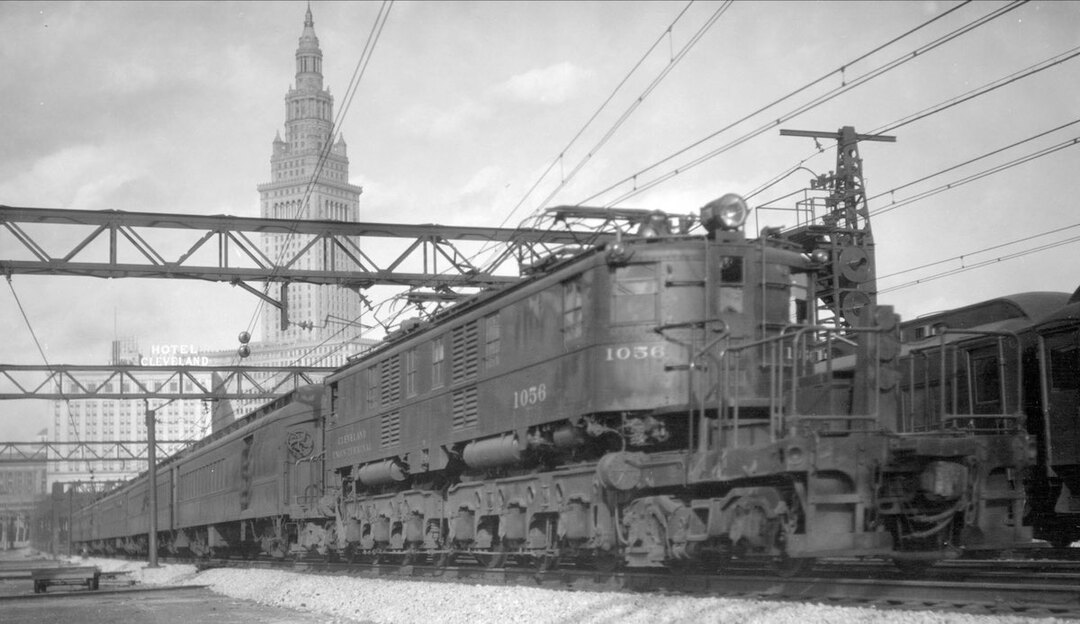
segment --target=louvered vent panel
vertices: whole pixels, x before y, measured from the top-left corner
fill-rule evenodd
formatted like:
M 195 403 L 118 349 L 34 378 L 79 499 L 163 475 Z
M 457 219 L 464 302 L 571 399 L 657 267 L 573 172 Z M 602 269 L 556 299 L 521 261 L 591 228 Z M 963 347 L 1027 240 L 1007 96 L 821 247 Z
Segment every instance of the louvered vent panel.
M 382 414 L 380 424 L 380 446 L 384 448 L 398 445 L 400 441 L 401 428 L 400 423 L 400 412 L 396 411 L 390 413 Z
M 401 376 L 400 355 L 399 355 L 383 362 L 381 368 L 380 391 L 382 399 L 382 405 L 391 405 L 396 403 L 400 400 L 401 386 Z
M 478 421 L 477 410 L 477 391 L 475 387 L 470 387 L 461 390 L 455 391 L 452 396 L 453 406 L 453 417 L 452 426 L 454 430 L 463 429 L 476 426 Z
M 478 322 L 474 321 L 454 329 L 452 335 L 452 384 L 473 379 L 477 376 L 478 368 Z

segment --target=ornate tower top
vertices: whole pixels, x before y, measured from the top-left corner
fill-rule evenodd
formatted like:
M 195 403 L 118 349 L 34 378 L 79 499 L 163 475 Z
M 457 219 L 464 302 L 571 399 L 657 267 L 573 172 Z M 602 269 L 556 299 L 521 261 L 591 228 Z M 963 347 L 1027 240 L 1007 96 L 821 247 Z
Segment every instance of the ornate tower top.
M 296 89 L 301 90 L 321 90 L 323 86 L 322 67 L 322 54 L 317 37 L 314 30 L 314 24 L 311 10 L 309 5 L 305 15 L 304 28 L 299 40 L 298 48 L 296 54 Z

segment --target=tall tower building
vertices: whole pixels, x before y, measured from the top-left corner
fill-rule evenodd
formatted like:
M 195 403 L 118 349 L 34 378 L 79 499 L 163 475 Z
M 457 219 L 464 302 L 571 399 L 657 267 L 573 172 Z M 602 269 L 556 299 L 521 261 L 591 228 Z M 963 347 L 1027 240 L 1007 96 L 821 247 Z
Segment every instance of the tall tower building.
M 289 89 L 285 97 L 285 139 L 278 133 L 273 142 L 271 161 L 271 182 L 258 185 L 262 217 L 285 219 L 359 221 L 359 198 L 363 188 L 349 183 L 347 148 L 343 137 L 334 138 L 333 97 L 323 84 L 322 57 L 310 7 L 308 7 L 296 54 L 295 86 Z M 327 340 L 341 342 L 356 335 L 357 330 L 340 331 L 344 324 L 359 320 L 360 306 L 358 295 L 339 288 L 294 283 L 286 288 L 289 326 L 282 329 L 278 310 L 269 310 L 262 315 L 262 342 L 280 346 L 298 343 L 317 344 Z M 287 258 L 295 255 L 308 241 L 282 234 L 266 234 L 263 239 L 266 255 L 276 261 L 283 253 Z M 320 256 L 308 251 L 301 269 L 319 270 L 331 265 L 333 252 L 322 248 Z

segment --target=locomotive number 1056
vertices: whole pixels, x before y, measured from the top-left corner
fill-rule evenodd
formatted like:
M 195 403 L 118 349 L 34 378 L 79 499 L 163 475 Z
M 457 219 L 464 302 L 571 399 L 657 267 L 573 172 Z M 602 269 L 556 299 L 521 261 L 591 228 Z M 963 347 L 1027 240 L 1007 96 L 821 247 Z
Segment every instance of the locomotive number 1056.
M 513 409 L 537 404 L 546 400 L 547 396 L 546 384 L 540 384 L 513 392 L 514 402 Z
M 633 345 L 614 347 L 610 346 L 606 348 L 605 361 L 645 360 L 648 359 L 663 359 L 665 356 L 665 344 L 653 344 L 651 345 Z

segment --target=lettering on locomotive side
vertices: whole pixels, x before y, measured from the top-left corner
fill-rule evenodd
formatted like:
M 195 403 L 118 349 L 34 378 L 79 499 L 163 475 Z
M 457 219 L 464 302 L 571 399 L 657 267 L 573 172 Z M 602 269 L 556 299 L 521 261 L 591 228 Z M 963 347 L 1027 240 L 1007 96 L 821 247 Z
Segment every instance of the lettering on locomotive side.
M 661 344 L 647 344 L 640 345 L 610 346 L 606 348 L 604 361 L 612 362 L 617 361 L 658 359 L 663 360 L 666 356 L 665 345 Z
M 334 440 L 338 446 L 360 441 L 366 439 L 366 431 L 360 431 L 350 432 L 339 436 Z
M 372 450 L 372 445 L 367 442 L 367 431 L 354 429 L 335 436 L 333 447 L 331 451 L 331 460 L 338 460 L 369 452 Z

